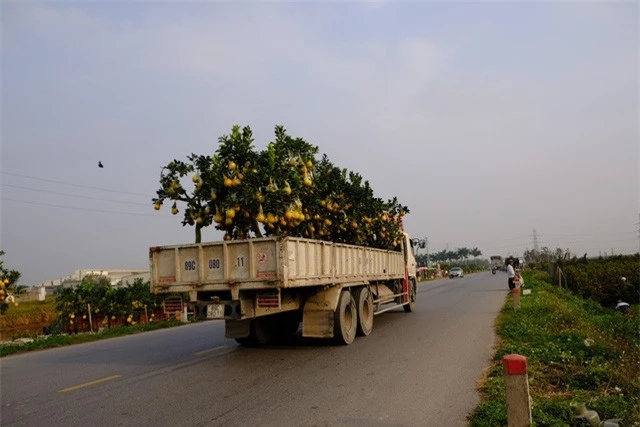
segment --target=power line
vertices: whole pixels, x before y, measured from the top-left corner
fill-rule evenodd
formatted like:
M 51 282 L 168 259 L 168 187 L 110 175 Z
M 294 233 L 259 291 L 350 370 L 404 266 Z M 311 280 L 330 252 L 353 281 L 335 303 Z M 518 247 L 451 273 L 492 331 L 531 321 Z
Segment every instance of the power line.
M 144 216 L 158 218 L 167 218 L 169 217 L 150 214 L 117 211 L 113 211 L 98 209 L 83 208 L 70 206 L 59 205 L 43 203 L 25 201 L 2 197 L 1 200 L 7 201 L 25 204 L 40 206 L 60 208 L 67 209 L 93 212 L 117 214 L 137 216 Z
M 503 249 L 520 248 L 526 248 L 528 245 L 525 243 L 520 243 L 522 244 L 504 246 L 492 247 L 486 248 L 486 250 L 499 250 Z
M 633 238 L 617 239 L 599 239 L 593 238 L 582 240 L 557 241 L 551 241 L 554 242 L 560 242 L 559 244 L 565 245 L 566 244 L 575 244 L 593 242 L 604 242 L 602 243 L 616 242 L 635 241 L 637 237 L 631 237 Z M 557 244 L 555 243 L 550 243 L 550 245 Z
M 114 200 L 110 199 L 105 199 L 97 197 L 85 196 L 71 194 L 39 189 L 32 188 L 7 184 L 0 184 L 4 187 L 7 187 L 25 190 L 45 193 L 70 197 L 94 200 L 131 205 L 135 205 L 146 206 L 150 207 L 152 205 L 149 203 L 131 202 Z
M 0 171 L 2 174 L 30 179 L 46 182 L 54 183 L 58 184 L 71 186 L 75 187 L 115 193 L 132 195 L 150 197 L 150 195 L 146 194 L 130 192 L 115 190 L 100 188 L 98 187 L 88 186 L 60 181 L 42 178 L 21 174 Z
M 574 237 L 582 237 L 595 236 L 605 234 L 634 234 L 638 231 L 636 230 L 632 231 L 607 231 L 587 233 L 549 233 L 541 235 L 536 235 L 539 237 L 559 236 Z
M 519 235 L 521 236 L 506 237 L 502 237 L 501 235 L 500 239 L 503 241 L 515 240 L 519 239 L 522 240 L 527 239 L 531 236 L 527 235 Z
M 543 247 L 547 247 L 549 249 L 552 247 L 561 247 L 566 245 L 579 244 L 585 244 L 600 243 L 604 245 L 608 245 L 610 243 L 628 242 L 638 240 L 634 236 L 633 238 L 617 239 L 611 239 L 601 240 L 595 239 L 581 240 L 559 241 L 553 241 L 547 244 L 542 244 Z M 523 248 L 528 248 L 530 244 L 524 243 L 519 244 L 511 245 L 489 247 L 485 247 L 485 250 L 493 251 L 498 250 L 508 249 Z

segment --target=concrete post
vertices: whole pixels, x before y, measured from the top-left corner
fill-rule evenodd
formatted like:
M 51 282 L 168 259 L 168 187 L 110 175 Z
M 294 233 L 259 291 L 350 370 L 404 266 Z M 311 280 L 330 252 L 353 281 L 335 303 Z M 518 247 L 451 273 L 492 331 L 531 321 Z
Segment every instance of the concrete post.
M 90 330 L 92 334 L 93 333 L 92 322 L 91 308 L 90 304 L 87 304 L 88 317 L 90 326 Z
M 515 310 L 519 309 L 520 307 L 520 293 L 519 288 L 516 284 L 516 287 L 512 290 L 513 296 L 513 306 Z
M 505 379 L 505 390 L 506 398 L 508 427 L 526 427 L 531 426 L 532 421 L 527 370 L 527 361 L 526 357 L 515 354 L 511 354 L 503 356 L 503 367 Z
M 186 323 L 188 322 L 187 307 L 185 304 L 183 307 L 183 310 L 181 314 L 181 322 Z

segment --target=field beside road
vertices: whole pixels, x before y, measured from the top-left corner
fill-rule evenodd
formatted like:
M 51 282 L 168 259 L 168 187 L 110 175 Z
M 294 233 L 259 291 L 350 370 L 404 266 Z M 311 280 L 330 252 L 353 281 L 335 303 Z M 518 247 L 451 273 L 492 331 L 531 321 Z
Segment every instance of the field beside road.
M 471 426 L 490 426 L 507 425 L 502 356 L 513 353 L 526 356 L 528 360 L 529 387 L 532 399 L 532 414 L 534 425 L 555 426 L 580 425 L 571 406 L 582 403 L 599 414 L 601 420 L 622 418 L 624 427 L 640 422 L 638 399 L 640 395 L 640 347 L 638 306 L 634 304 L 627 314 L 604 307 L 592 300 L 585 299 L 552 285 L 546 272 L 529 270 L 524 275 L 526 289 L 531 289 L 531 295 L 521 295 L 521 309 L 515 310 L 510 296 L 497 319 L 496 327 L 499 340 L 493 361 L 481 385 L 482 401 L 471 418 Z
M 25 336 L 30 336 L 42 331 L 42 328 L 54 322 L 58 317 L 55 307 L 55 299 L 51 297 L 44 301 L 32 301 L 20 302 L 16 305 L 12 305 L 4 314 L 0 315 L 0 341 Z

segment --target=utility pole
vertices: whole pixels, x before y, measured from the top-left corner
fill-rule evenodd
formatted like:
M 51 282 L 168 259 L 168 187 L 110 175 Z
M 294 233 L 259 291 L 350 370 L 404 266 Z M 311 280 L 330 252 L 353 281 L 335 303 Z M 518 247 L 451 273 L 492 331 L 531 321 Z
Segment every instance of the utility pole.
M 426 266 L 428 269 L 429 265 L 429 250 L 428 241 L 428 237 L 425 237 L 426 255 Z
M 638 253 L 640 253 L 640 212 L 638 216 L 639 217 L 639 221 L 637 225 L 638 225 Z

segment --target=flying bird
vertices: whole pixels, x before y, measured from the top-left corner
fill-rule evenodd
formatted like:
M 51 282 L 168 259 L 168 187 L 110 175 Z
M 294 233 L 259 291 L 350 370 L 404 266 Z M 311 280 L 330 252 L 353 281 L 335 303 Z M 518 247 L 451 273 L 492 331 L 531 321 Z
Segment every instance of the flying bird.
M 101 168 L 103 168 L 103 163 L 102 165 L 101 161 L 98 162 L 98 167 Z

